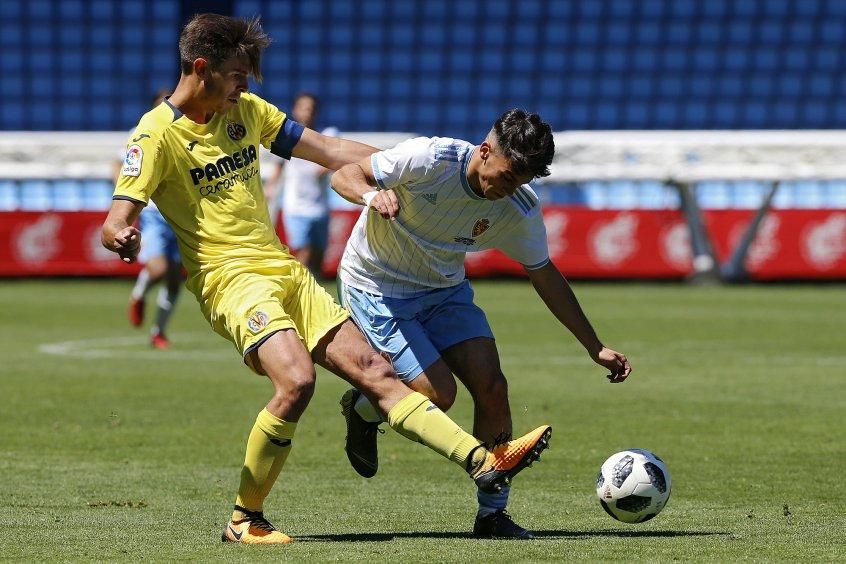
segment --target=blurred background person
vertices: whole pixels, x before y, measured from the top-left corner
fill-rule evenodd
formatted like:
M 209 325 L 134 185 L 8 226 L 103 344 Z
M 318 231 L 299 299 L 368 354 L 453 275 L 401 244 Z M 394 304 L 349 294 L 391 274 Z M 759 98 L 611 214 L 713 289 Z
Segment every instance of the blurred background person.
M 168 349 L 171 341 L 166 337 L 165 331 L 182 285 L 182 265 L 175 234 L 159 211 L 154 202 L 150 201 L 140 215 L 140 229 L 144 235 L 139 260 L 143 267 L 137 277 L 129 298 L 127 313 L 131 326 L 138 327 L 143 325 L 145 315 L 146 295 L 150 288 L 160 282 L 164 282 L 157 295 L 155 320 L 150 330 L 150 345 L 157 349 Z M 167 90 L 159 90 L 155 96 L 150 108 L 154 108 L 163 102 L 171 93 Z M 124 164 L 126 153 L 125 149 L 115 166 L 114 177 L 118 176 Z
M 330 213 L 328 198 L 328 170 L 315 163 L 293 157 L 288 163 L 280 162 L 272 171 L 265 184 L 265 194 L 270 207 L 271 218 L 277 219 L 280 199 L 284 222 L 286 242 L 297 259 L 308 268 L 315 277 L 322 278 L 322 265 L 325 252 L 328 245 Z M 301 92 L 294 100 L 291 113 L 294 120 L 314 130 L 320 103 L 313 93 Z M 338 128 L 328 127 L 321 131 L 322 135 L 339 136 Z

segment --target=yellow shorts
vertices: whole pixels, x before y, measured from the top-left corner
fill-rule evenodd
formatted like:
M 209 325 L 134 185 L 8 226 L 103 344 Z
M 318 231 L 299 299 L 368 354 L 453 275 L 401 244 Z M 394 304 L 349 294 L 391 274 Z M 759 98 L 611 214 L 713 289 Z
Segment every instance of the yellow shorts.
M 313 350 L 321 338 L 348 318 L 349 314 L 320 286 L 308 270 L 295 259 L 286 258 L 251 261 L 249 265 L 241 264 L 228 268 L 217 276 L 216 290 L 206 293 L 206 299 L 201 299 L 201 309 L 214 330 L 234 344 L 249 366 L 255 369 L 247 359 L 248 355 L 273 333 L 285 329 L 294 329 L 309 352 Z

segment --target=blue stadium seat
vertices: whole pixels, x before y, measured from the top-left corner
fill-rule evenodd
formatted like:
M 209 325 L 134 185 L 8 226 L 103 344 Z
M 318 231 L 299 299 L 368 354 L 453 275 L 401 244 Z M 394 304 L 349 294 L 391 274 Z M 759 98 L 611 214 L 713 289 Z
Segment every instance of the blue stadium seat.
M 95 20 L 99 20 L 107 25 L 114 21 L 115 13 L 120 3 L 109 0 L 90 0 L 88 13 L 91 18 Z
M 772 208 L 777 209 L 788 209 L 796 207 L 796 197 L 795 182 L 785 181 L 779 183 L 771 204 Z
M 756 70 L 767 71 L 772 71 L 778 68 L 780 61 L 780 53 L 776 48 L 766 47 L 760 47 L 752 53 L 752 65 Z
M 770 187 L 769 183 L 756 181 L 738 181 L 733 183 L 732 190 L 732 207 L 740 209 L 758 209 L 761 205 L 766 194 Z
M 582 185 L 582 190 L 586 207 L 593 209 L 607 209 L 609 206 L 609 193 L 607 184 L 602 182 L 587 182 Z
M 774 106 L 773 121 L 774 125 L 783 128 L 790 128 L 794 127 L 799 116 L 799 105 L 797 100 L 790 98 L 792 99 L 778 100 Z
M 24 80 L 19 74 L 6 74 L 0 82 L 0 94 L 5 99 L 20 96 L 24 88 Z
M 621 128 L 621 108 L 617 104 L 601 102 L 595 106 L 595 113 L 593 117 L 593 123 L 589 123 L 589 127 L 592 129 L 609 130 Z M 577 112 L 579 106 L 574 106 L 568 107 L 568 116 L 571 111 Z M 583 116 L 588 113 L 579 111 L 578 113 L 582 119 L 590 119 Z
M 59 11 L 58 15 L 62 21 L 62 25 L 66 26 L 73 22 L 83 20 L 85 17 L 85 4 L 80 0 L 63 0 L 57 4 Z
M 837 18 L 837 19 L 821 22 L 819 35 L 821 40 L 826 44 L 831 45 L 838 45 L 843 39 L 843 34 L 846 33 L 846 22 L 843 21 L 843 18 Z
M 698 205 L 703 209 L 726 209 L 731 207 L 731 196 L 730 183 L 723 181 L 704 181 L 695 185 L 694 190 Z
M 643 47 L 634 51 L 632 58 L 632 65 L 631 69 L 636 72 L 650 73 L 654 71 L 658 68 L 658 57 L 656 51 Z
M 791 3 L 796 16 L 813 17 L 818 16 L 821 11 L 821 2 L 817 1 L 806 1 L 802 2 Z
M 619 75 L 611 74 L 599 77 L 599 84 L 598 88 L 599 94 L 602 98 L 617 98 L 622 96 L 627 93 L 622 79 Z
M 153 0 L 152 5 L 152 20 L 156 22 L 158 26 L 167 22 L 175 27 L 178 26 L 179 10 L 179 4 L 170 0 Z M 254 10 L 242 15 L 253 16 L 262 13 L 262 10 Z M 273 11 L 278 13 L 282 9 L 277 3 Z M 243 1 L 240 1 L 235 4 L 244 3 Z
M 825 200 L 828 208 L 839 209 L 846 210 L 846 180 L 835 180 L 827 183 Z
M 621 47 L 629 47 L 633 41 L 632 37 L 634 32 L 631 22 L 625 21 L 614 21 L 606 26 L 603 34 L 602 41 L 606 46 Z
M 802 95 L 805 86 L 805 82 L 800 73 L 786 73 L 779 76 L 777 90 L 773 93 L 783 97 L 797 97 Z
M 13 2 L 0 2 L 0 20 L 5 21 L 17 21 L 21 19 L 23 15 L 22 8 L 24 3 L 12 1 Z
M 51 191 L 49 182 L 42 180 L 24 180 L 19 183 L 19 193 L 20 209 L 24 211 L 46 211 L 51 209 L 53 204 L 51 196 Z
M 408 21 L 412 22 L 416 20 L 418 9 L 418 3 L 412 2 L 390 2 L 390 21 Z M 470 15 L 475 16 L 475 6 L 463 6 L 459 3 L 456 12 L 460 14 L 463 10 Z M 380 15 L 384 16 L 384 4 L 382 4 L 381 13 Z M 461 3 L 464 4 L 472 4 L 470 3 Z
M 834 77 L 826 73 L 816 73 L 810 77 L 808 92 L 809 91 L 812 96 L 823 98 L 833 97 L 835 94 L 835 90 Z
M 755 17 L 758 13 L 758 4 L 757 0 L 734 0 L 731 4 L 732 12 L 734 16 Z
M 831 122 L 829 119 L 829 105 L 824 99 L 818 98 L 811 98 L 803 102 L 802 121 L 808 127 L 823 128 L 828 127 Z
M 13 98 L 12 101 L 7 102 L 0 106 L 0 121 L 3 125 L 3 129 L 10 130 L 22 130 L 26 128 L 26 117 L 24 114 L 24 107 L 23 102 Z
M 603 70 L 618 73 L 627 70 L 629 62 L 628 52 L 624 49 L 616 48 L 603 50 L 601 57 L 601 66 Z
M 45 0 L 30 0 L 25 3 L 27 10 L 27 14 L 34 20 L 48 20 L 51 16 L 56 3 Z
M 636 183 L 629 181 L 611 181 L 606 188 L 607 194 L 606 206 L 610 209 L 634 209 L 638 207 L 638 189 Z
M 82 209 L 94 211 L 99 210 L 106 210 L 110 207 L 114 187 L 112 181 L 108 180 L 89 180 L 83 182 L 82 191 Z
M 17 183 L 11 180 L 0 180 L 0 211 L 16 211 L 19 207 L 19 203 Z
M 817 46 L 813 51 L 814 68 L 821 71 L 834 71 L 838 69 L 841 61 L 841 54 L 838 49 L 826 47 L 825 48 Z
M 745 94 L 749 96 L 764 98 L 771 97 L 775 91 L 775 86 L 772 74 L 765 74 L 761 73 L 748 76 L 745 82 Z
M 795 181 L 795 207 L 799 208 L 816 209 L 827 208 L 826 196 L 828 191 L 823 182 L 813 180 Z
M 657 181 L 642 181 L 637 184 L 638 207 L 642 209 L 675 209 L 679 207 L 679 198 L 677 190 L 666 186 L 662 183 Z
M 699 45 L 722 46 L 725 39 L 724 27 L 720 23 L 708 20 L 705 20 L 701 22 L 697 28 L 696 39 L 696 44 Z M 710 5 L 710 1 L 703 4 L 706 5 Z
M 783 61 L 784 67 L 787 70 L 803 71 L 810 67 L 811 57 L 809 52 L 806 48 L 798 47 L 791 47 L 784 55 Z
M 59 211 L 77 211 L 83 208 L 82 186 L 81 182 L 74 180 L 58 180 L 53 182 L 52 188 L 53 192 L 53 209 Z
M 560 118 L 560 127 L 556 120 L 556 125 L 561 128 L 567 130 L 602 129 L 603 127 L 598 125 L 595 117 L 589 105 L 583 103 L 569 102 L 563 109 L 563 114 Z M 552 119 L 546 116 L 554 114 L 542 114 L 547 119 Z
M 607 15 L 613 18 L 624 19 L 633 19 L 638 5 L 630 0 L 610 0 L 608 4 L 608 10 Z M 564 4 L 566 3 L 562 2 L 560 3 Z

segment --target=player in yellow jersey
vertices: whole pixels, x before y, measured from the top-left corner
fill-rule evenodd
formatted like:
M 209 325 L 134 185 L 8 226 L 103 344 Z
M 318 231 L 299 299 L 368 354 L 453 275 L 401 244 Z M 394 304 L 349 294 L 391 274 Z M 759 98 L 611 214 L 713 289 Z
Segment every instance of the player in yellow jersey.
M 293 539 L 275 528 L 263 515 L 263 503 L 289 455 L 296 426 L 313 393 L 315 381 L 314 362 L 339 375 L 365 394 L 397 432 L 426 446 L 463 467 L 479 487 L 496 492 L 546 449 L 551 430 L 546 424 L 519 438 L 490 449 L 460 428 L 424 396 L 404 386 L 389 363 L 376 353 L 341 308 L 279 241 L 272 227 L 260 180 L 258 156 L 259 143 L 283 158 L 300 157 L 334 170 L 374 153 L 374 148 L 346 140 L 326 137 L 295 122 L 274 106 L 247 91 L 249 74 L 261 80 L 260 57 L 269 40 L 257 19 L 247 20 L 202 13 L 186 24 L 180 36 L 181 78 L 170 98 L 143 116 L 129 139 L 126 156 L 102 234 L 103 244 L 129 263 L 137 258 L 141 234 L 132 224 L 151 197 L 176 233 L 191 290 L 213 329 L 234 344 L 249 368 L 272 381 L 275 393 L 258 416 L 249 436 L 233 513 L 223 532 L 223 541 L 282 545 Z

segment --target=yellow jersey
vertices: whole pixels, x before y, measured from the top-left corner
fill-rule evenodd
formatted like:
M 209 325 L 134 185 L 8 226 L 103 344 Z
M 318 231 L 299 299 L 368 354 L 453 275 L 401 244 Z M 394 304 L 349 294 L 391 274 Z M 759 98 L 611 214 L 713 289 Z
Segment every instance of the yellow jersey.
M 183 263 L 188 273 L 187 287 L 201 300 L 222 281 L 226 272 L 233 274 L 268 260 L 289 259 L 291 255 L 274 232 L 263 192 L 259 168 L 259 143 L 288 158 L 302 131 L 302 126 L 286 118 L 286 114 L 254 94 L 243 93 L 236 106 L 224 114 L 215 114 L 207 124 L 196 124 L 166 100 L 143 116 L 128 141 L 126 157 L 114 192 L 114 199 L 127 199 L 147 203 L 151 198 L 177 235 Z

